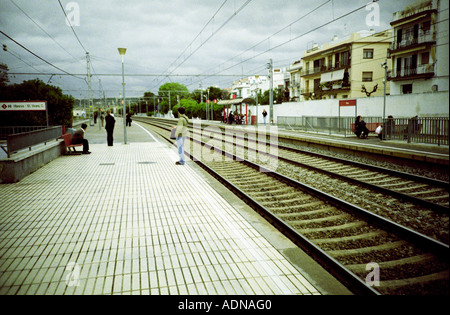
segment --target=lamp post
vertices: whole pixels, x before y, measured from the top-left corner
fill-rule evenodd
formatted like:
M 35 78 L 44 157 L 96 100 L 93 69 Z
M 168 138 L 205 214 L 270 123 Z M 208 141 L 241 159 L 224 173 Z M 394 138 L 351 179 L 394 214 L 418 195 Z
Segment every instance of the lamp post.
M 121 55 L 122 65 L 122 75 L 123 95 L 123 115 L 124 135 L 124 144 L 127 144 L 127 140 L 126 121 L 126 109 L 125 92 L 125 88 L 124 69 L 124 57 L 127 49 L 125 48 L 118 48 L 119 54 Z

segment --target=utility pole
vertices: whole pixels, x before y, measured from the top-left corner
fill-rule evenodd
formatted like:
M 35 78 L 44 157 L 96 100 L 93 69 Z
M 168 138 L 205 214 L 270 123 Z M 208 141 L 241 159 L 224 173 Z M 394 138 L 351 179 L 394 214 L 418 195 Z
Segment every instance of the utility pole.
M 268 63 L 267 66 L 269 70 L 269 80 L 270 84 L 269 97 L 269 111 L 270 123 L 274 122 L 273 121 L 273 62 L 271 58 Z
M 385 130 L 382 133 L 382 137 L 384 141 L 386 138 L 385 129 L 386 131 L 385 117 L 386 103 L 386 99 L 387 81 L 387 74 L 388 70 L 387 59 L 385 59 L 385 61 L 382 65 L 385 71 L 384 80 L 384 92 L 383 111 L 383 118 L 382 123 L 383 121 L 383 127 L 381 127 Z
M 385 119 L 386 97 L 387 81 L 387 73 L 388 69 L 387 62 L 387 58 L 382 65 L 382 66 L 385 70 L 384 83 L 384 94 L 383 111 L 383 123 Z
M 91 112 L 92 104 L 92 91 L 91 76 L 92 78 L 91 71 L 91 65 L 89 52 L 86 52 L 87 70 L 87 79 L 88 91 L 88 95 L 89 103 L 88 101 L 89 111 L 91 114 L 91 116 L 93 116 Z
M 170 90 L 168 91 L 169 99 L 169 116 L 171 116 L 171 110 L 172 112 L 171 107 L 171 103 Z

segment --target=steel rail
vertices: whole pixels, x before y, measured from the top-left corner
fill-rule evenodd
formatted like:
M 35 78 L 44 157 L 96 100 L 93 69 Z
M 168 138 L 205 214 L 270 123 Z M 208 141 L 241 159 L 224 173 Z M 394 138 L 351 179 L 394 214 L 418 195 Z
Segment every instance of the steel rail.
M 376 191 L 393 196 L 401 200 L 406 201 L 429 208 L 438 213 L 446 215 L 450 215 L 450 208 L 433 202 L 407 194 L 386 188 L 350 177 L 304 163 L 268 153 L 264 152 L 258 152 L 268 156 L 295 165 L 299 166 L 347 181 L 352 183 L 357 184 Z M 368 165 L 358 162 L 341 159 L 317 153 L 307 152 L 298 149 L 277 145 L 278 149 L 286 150 L 292 152 L 304 154 L 322 159 L 325 159 L 334 162 L 341 163 L 345 165 L 354 166 L 361 168 L 399 177 L 405 179 L 421 182 L 430 185 L 432 185 L 449 190 L 449 183 L 442 181 L 424 177 L 376 166 L 372 165 Z M 222 140 L 226 143 L 250 150 L 256 151 L 256 149 L 225 140 Z M 245 137 L 235 137 L 240 139 L 255 142 L 257 141 L 253 138 L 245 139 Z M 215 133 L 211 129 L 210 133 Z
M 273 213 L 237 187 L 232 183 L 225 179 L 204 163 L 195 158 L 190 152 L 184 152 L 199 165 L 241 198 L 293 241 L 333 274 L 337 278 L 345 284 L 354 292 L 361 294 L 381 294 L 361 280 L 361 278 L 357 276 L 309 240 L 287 224 Z M 276 172 L 271 172 L 266 174 L 286 183 L 332 204 L 338 208 L 350 213 L 355 214 L 362 219 L 402 237 L 419 247 L 423 248 L 439 256 L 448 258 L 449 246 L 403 226 L 335 197 Z M 221 150 L 222 155 L 235 159 L 253 168 L 260 169 L 260 165 L 243 159 L 231 153 Z M 205 143 L 196 139 L 190 138 L 201 145 L 205 145 Z M 174 142 L 167 139 L 170 143 Z

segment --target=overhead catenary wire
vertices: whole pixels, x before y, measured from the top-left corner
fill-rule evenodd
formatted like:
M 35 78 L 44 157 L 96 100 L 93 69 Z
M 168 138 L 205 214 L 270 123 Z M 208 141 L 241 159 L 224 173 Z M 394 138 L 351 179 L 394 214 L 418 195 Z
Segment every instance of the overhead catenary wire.
M 264 39 L 240 53 L 234 56 L 223 62 L 214 68 L 219 68 L 229 62 L 241 56 L 245 53 L 255 48 L 276 35 L 289 28 L 311 14 L 315 12 L 324 6 L 332 0 L 327 0 L 327 1 L 321 4 L 315 8 L 289 24 Z M 204 72 L 208 72 L 210 70 L 208 70 Z
M 79 59 L 74 56 L 62 46 L 59 42 L 55 40 L 55 38 L 48 33 L 45 29 L 43 29 L 41 25 L 40 25 L 21 8 L 14 0 L 10 0 L 11 3 L 18 9 L 30 20 L 44 33 L 54 42 L 69 55 L 78 62 L 81 60 Z
M 74 28 L 72 24 L 73 23 L 69 23 L 71 29 L 78 42 L 81 46 L 83 48 L 84 52 L 87 52 L 86 48 L 84 46 L 76 33 Z M 58 0 L 58 2 L 62 10 L 67 21 L 70 21 L 60 0 Z
M 275 49 L 277 49 L 293 41 L 297 40 L 302 37 L 320 29 L 328 25 L 344 18 L 365 8 L 367 6 L 365 5 L 364 5 L 346 13 L 340 16 L 320 25 L 308 31 L 298 35 L 286 41 L 268 49 L 257 54 L 252 57 L 250 57 L 235 64 L 219 71 L 213 74 L 217 74 L 235 67 L 243 63 L 253 59 L 266 53 Z
M 244 63 L 249 60 L 254 59 L 261 55 L 261 54 L 254 56 L 248 56 L 252 58 L 237 60 L 235 65 L 231 65 L 233 66 L 224 70 L 216 68 L 216 70 L 222 70 L 218 72 L 216 71 L 209 71 L 211 72 L 206 71 L 200 74 L 189 75 L 185 75 L 184 76 L 188 77 L 189 76 L 195 79 L 196 77 L 198 81 L 201 77 L 204 81 L 204 79 L 210 77 L 226 77 L 228 76 L 223 74 L 226 70 L 230 69 L 234 66 L 237 66 Z M 284 42 L 277 46 L 272 46 L 267 50 L 262 53 L 265 53 L 271 51 L 275 49 L 296 39 L 295 37 L 290 36 L 289 41 Z M 182 77 L 183 75 L 179 75 L 175 74 L 173 69 L 171 75 L 171 76 L 175 76 Z M 338 19 L 334 18 L 328 23 L 332 23 Z M 284 29 L 289 28 L 292 23 L 289 23 Z M 254 48 L 250 48 L 243 52 L 249 51 Z M 274 38 L 274 35 L 270 35 L 272 36 L 268 38 Z M 277 36 L 276 40 L 277 39 L 283 37 Z M 142 76 L 146 76 L 148 74 L 143 74 Z M 227 75 L 231 77 L 236 75 Z M 194 81 L 191 85 L 196 83 Z M 232 61 L 235 57 L 231 58 Z M 176 61 L 180 60 L 179 57 Z M 239 57 L 242 53 L 238 55 Z M 371 62 L 370 60 L 366 62 Z M 239 72 L 238 70 L 234 72 Z M 249 72 L 248 70 L 244 72 Z M 77 73 L 73 75 L 78 75 Z M 106 75 L 111 75 L 110 73 Z M 138 76 L 141 76 L 139 73 Z M 364 62 L 366 61 L 361 61 Z
M 48 61 L 41 57 L 24 46 L 0 30 L 0 33 L 4 35 L 7 38 L 12 41 L 19 46 L 27 51 L 34 56 L 41 60 L 47 64 L 60 71 L 70 76 L 80 79 L 85 80 L 85 78 L 79 77 L 64 70 L 54 65 Z
M 194 42 L 202 33 L 224 6 L 228 0 L 225 0 L 212 16 L 209 20 L 200 31 L 194 38 L 187 46 L 182 52 L 169 66 L 164 72 L 163 72 L 165 76 L 173 64 L 174 65 L 177 61 L 177 60 L 181 58 L 186 51 L 187 51 L 189 47 L 191 47 Z
M 167 76 L 170 76 L 171 73 L 177 69 L 183 64 L 203 46 L 207 42 L 214 36 L 226 25 L 237 15 L 253 0 L 248 0 L 237 10 L 217 29 L 209 36 L 193 51 L 179 64 L 173 69 L 171 71 Z
M 243 63 L 247 62 L 260 56 L 268 52 L 279 48 L 291 42 L 299 39 L 326 26 L 344 18 L 353 14 L 365 8 L 367 6 L 365 5 L 357 8 L 331 20 L 316 27 L 308 31 L 298 35 L 273 47 L 272 47 L 253 56 L 236 63 L 228 67 L 212 73 L 214 76 L 220 73 L 233 68 Z M 262 41 L 256 45 L 246 50 L 245 52 L 252 49 L 258 45 L 262 42 L 273 36 L 272 34 L 271 36 Z M 194 85 L 199 83 L 199 81 L 195 81 L 188 85 Z M 228 60 L 227 62 L 243 54 L 242 53 Z M 448 20 L 447 19 L 439 22 L 444 22 Z M 289 25 L 285 27 L 282 29 L 286 29 Z M 393 34 L 392 38 L 396 37 Z M 379 41 L 386 40 L 383 39 Z M 223 63 L 219 65 L 226 64 Z M 204 77 L 208 78 L 209 76 Z M 281 31 L 275 33 L 279 33 Z M 327 3 L 327 2 L 322 5 Z M 314 9 L 315 10 L 318 8 Z M 363 47 L 358 47 L 361 48 Z

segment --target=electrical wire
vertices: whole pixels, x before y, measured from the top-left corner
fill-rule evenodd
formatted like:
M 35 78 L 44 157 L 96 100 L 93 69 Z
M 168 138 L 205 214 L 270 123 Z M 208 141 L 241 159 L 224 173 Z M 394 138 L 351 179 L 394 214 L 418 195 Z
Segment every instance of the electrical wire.
M 173 64 L 175 64 L 178 59 L 186 52 L 189 47 L 191 47 L 194 42 L 201 34 L 211 22 L 226 3 L 229 0 L 225 0 L 221 5 L 216 11 L 210 19 L 204 26 L 201 30 L 195 37 L 191 42 L 191 43 L 187 45 L 187 46 L 179 56 L 172 62 L 164 73 L 166 73 L 170 68 Z
M 44 29 L 32 18 L 18 5 L 12 0 L 9 1 L 15 6 L 29 19 L 44 33 L 51 39 L 62 49 L 74 59 L 78 62 L 80 62 L 80 60 L 79 59 L 75 57 L 69 52 L 58 42 Z
M 87 51 L 86 49 L 79 38 L 74 29 L 72 24 L 71 23 L 67 23 L 69 24 L 72 31 L 77 40 L 85 52 L 87 53 Z M 58 0 L 58 2 L 63 12 L 66 19 L 66 21 L 70 21 L 67 15 L 63 6 L 62 5 L 60 0 Z
M 0 33 L 2 34 L 10 40 L 17 44 L 19 46 L 27 51 L 34 56 L 41 60 L 47 64 L 60 71 L 70 76 L 80 79 L 84 80 L 84 78 L 81 78 L 66 71 L 54 65 L 48 61 L 39 56 L 9 36 L 2 31 L 0 29 Z
M 253 0 L 247 0 L 244 4 L 227 19 L 224 23 L 209 36 L 193 51 L 179 64 L 173 69 L 171 71 L 167 76 L 169 76 L 177 69 L 183 64 L 193 55 L 207 42 L 215 35 L 227 24 L 237 15 Z

